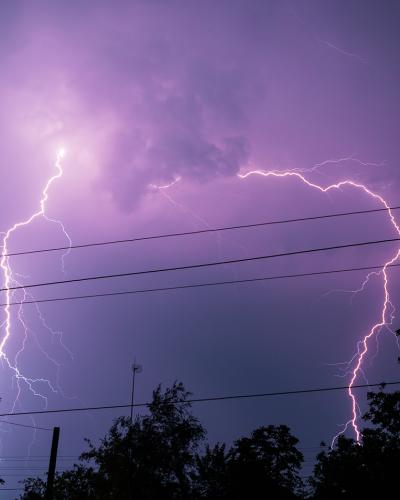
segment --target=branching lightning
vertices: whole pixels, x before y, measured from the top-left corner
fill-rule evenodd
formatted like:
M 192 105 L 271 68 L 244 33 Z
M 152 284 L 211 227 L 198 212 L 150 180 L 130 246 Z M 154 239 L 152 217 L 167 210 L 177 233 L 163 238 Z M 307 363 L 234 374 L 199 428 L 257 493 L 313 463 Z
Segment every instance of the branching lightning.
M 383 299 L 380 317 L 367 333 L 363 335 L 356 345 L 356 351 L 352 358 L 347 364 L 347 366 L 355 365 L 350 371 L 350 381 L 348 387 L 348 392 L 351 402 L 351 417 L 339 434 L 333 438 L 332 445 L 340 433 L 344 433 L 351 424 L 358 442 L 360 439 L 360 432 L 357 421 L 360 415 L 360 411 L 359 406 L 353 391 L 353 387 L 358 377 L 363 376 L 363 363 L 367 354 L 370 340 L 377 337 L 379 333 L 383 328 L 387 328 L 392 332 L 391 325 L 393 324 L 395 309 L 390 299 L 388 267 L 396 262 L 400 256 L 400 249 L 398 249 L 394 255 L 383 266 L 379 273 L 370 273 L 363 282 L 359 290 L 354 292 L 363 291 L 369 282 L 372 276 L 381 275 L 383 288 Z M 317 184 L 308 180 L 303 173 L 294 170 L 282 171 L 268 171 L 255 169 L 237 175 L 242 180 L 254 175 L 266 177 L 281 178 L 296 178 L 306 185 L 324 193 L 346 187 L 350 187 L 361 191 L 370 197 L 378 201 L 387 211 L 389 215 L 391 223 L 398 235 L 400 235 L 400 227 L 395 218 L 391 210 L 389 205 L 383 197 L 372 191 L 363 184 L 358 183 L 351 180 L 346 180 L 325 186 Z
M 184 213 L 187 213 L 207 228 L 211 228 L 207 221 L 200 216 L 177 201 L 168 193 L 168 190 L 180 182 L 183 179 L 179 176 L 174 180 L 167 184 L 163 185 L 150 184 L 150 188 L 157 190 L 161 195 L 167 199 L 169 203 L 180 210 Z
M 343 429 L 332 439 L 332 447 L 339 435 L 347 431 L 350 425 L 353 429 L 358 443 L 360 439 L 360 431 L 357 422 L 361 413 L 353 388 L 359 376 L 367 380 L 363 367 L 363 363 L 368 352 L 369 342 L 374 338 L 378 346 L 378 335 L 385 328 L 395 336 L 398 347 L 399 341 L 391 327 L 394 320 L 395 308 L 390 299 L 388 268 L 400 258 L 400 249 L 398 249 L 391 259 L 384 263 L 381 269 L 368 274 L 358 289 L 348 291 L 354 295 L 365 290 L 372 277 L 382 277 L 383 293 L 383 299 L 380 317 L 376 322 L 356 343 L 356 350 L 352 357 L 349 361 L 335 365 L 345 365 L 342 377 L 350 376 L 348 388 L 348 393 L 351 403 L 351 418 L 344 424 Z M 329 165 L 338 165 L 351 161 L 365 167 L 383 167 L 386 163 L 366 162 L 352 156 L 326 160 L 309 168 L 280 170 L 276 169 L 268 170 L 255 169 L 237 174 L 239 178 L 243 180 L 251 176 L 260 176 L 268 178 L 295 178 L 309 187 L 324 193 L 348 187 L 361 191 L 371 198 L 379 202 L 387 211 L 392 225 L 396 232 L 400 237 L 400 225 L 396 220 L 390 206 L 382 196 L 372 191 L 365 185 L 348 179 L 324 186 L 308 180 L 305 175 L 316 171 Z M 166 195 L 165 191 L 182 179 L 178 178 L 170 184 L 163 186 L 151 186 Z M 173 204 L 177 203 L 166 196 Z
M 188 215 L 208 229 L 212 229 L 212 226 L 204 218 L 194 211 L 176 200 L 173 196 L 168 193 L 169 189 L 173 187 L 177 184 L 182 181 L 182 177 L 178 176 L 174 180 L 167 184 L 163 185 L 150 184 L 149 187 L 152 189 L 156 190 L 173 206 L 179 210 L 183 213 Z M 218 232 L 215 235 L 218 250 L 218 254 L 221 259 L 222 257 L 222 242 L 230 239 Z M 248 249 L 241 245 L 236 242 L 232 243 L 242 250 L 248 251 L 246 250 Z
M 22 390 L 21 383 L 25 385 L 34 396 L 40 398 L 47 404 L 47 397 L 41 393 L 39 388 L 44 385 L 53 393 L 61 392 L 59 386 L 59 376 L 60 364 L 46 353 L 35 334 L 34 339 L 39 349 L 57 369 L 57 380 L 55 385 L 45 378 L 31 378 L 24 375 L 20 370 L 18 364 L 18 359 L 24 349 L 28 336 L 28 327 L 23 314 L 23 302 L 31 295 L 23 288 L 17 318 L 23 329 L 24 335 L 22 345 L 12 360 L 7 356 L 6 347 L 12 335 L 13 327 L 13 320 L 10 306 L 15 292 L 11 288 L 19 283 L 17 273 L 13 271 L 8 254 L 9 242 L 14 233 L 24 227 L 29 225 L 36 219 L 40 217 L 58 225 L 70 243 L 71 241 L 62 222 L 51 218 L 46 214 L 46 206 L 49 196 L 49 191 L 53 184 L 63 176 L 62 159 L 66 152 L 61 148 L 57 154 L 55 165 L 56 172 L 48 180 L 43 190 L 38 210 L 25 220 L 14 224 L 8 231 L 1 233 L 2 240 L 0 266 L 3 277 L 3 287 L 5 291 L 5 305 L 4 310 L 5 318 L 0 327 L 4 332 L 0 342 L 0 361 L 10 369 L 17 386 L 17 394 L 13 403 L 12 412 L 14 410 Z M 384 263 L 378 272 L 372 272 L 367 275 L 358 289 L 350 291 L 354 294 L 364 291 L 373 276 L 382 280 L 383 294 L 380 316 L 367 332 L 356 342 L 356 350 L 350 361 L 340 364 L 345 365 L 343 376 L 350 376 L 348 387 L 348 393 L 351 403 L 351 417 L 338 435 L 334 437 L 333 444 L 339 434 L 344 432 L 351 426 L 358 442 L 360 438 L 360 431 L 358 425 L 360 410 L 353 388 L 360 376 L 365 378 L 363 366 L 372 339 L 377 340 L 379 333 L 385 328 L 394 333 L 392 329 L 394 318 L 395 309 L 390 296 L 389 272 L 388 268 L 400 258 L 400 248 L 392 257 Z M 265 178 L 294 178 L 309 187 L 324 193 L 348 187 L 362 192 L 382 205 L 387 211 L 391 224 L 396 232 L 400 237 L 400 226 L 386 200 L 380 195 L 370 189 L 364 184 L 348 179 L 336 183 L 324 185 L 310 181 L 307 177 L 307 173 L 313 172 L 319 168 L 331 163 L 336 164 L 345 161 L 354 161 L 365 166 L 381 166 L 381 164 L 363 162 L 353 157 L 346 157 L 336 160 L 327 160 L 308 169 L 270 170 L 253 169 L 237 175 L 242 181 L 251 176 L 261 176 Z M 150 186 L 163 194 L 172 204 L 177 205 L 165 192 L 182 179 L 178 178 L 166 186 Z M 61 345 L 72 355 L 63 344 L 61 332 L 53 332 L 47 324 L 39 309 L 37 310 L 41 323 L 51 334 L 58 337 Z M 64 271 L 64 259 L 69 250 L 61 257 Z
M 357 60 L 361 63 L 365 65 L 369 64 L 368 63 L 364 58 L 357 54 L 344 49 L 330 42 L 317 37 L 317 40 L 331 49 L 332 49 L 341 54 L 350 58 L 353 58 Z
M 13 334 L 13 318 L 10 307 L 15 291 L 11 290 L 12 286 L 19 285 L 19 275 L 13 271 L 8 253 L 10 240 L 15 232 L 29 225 L 36 219 L 41 217 L 48 221 L 58 225 L 71 245 L 71 240 L 62 222 L 51 218 L 46 213 L 46 206 L 49 196 L 49 191 L 53 184 L 63 176 L 62 161 L 66 151 L 62 148 L 58 151 L 54 166 L 56 171 L 48 180 L 43 189 L 38 210 L 26 219 L 13 225 L 8 231 L 2 233 L 1 255 L 0 266 L 3 277 L 3 283 L 2 287 L 5 291 L 5 305 L 4 309 L 5 319 L 0 326 L 3 333 L 0 343 L 0 362 L 11 370 L 17 388 L 16 395 L 12 407 L 12 413 L 18 403 L 23 383 L 33 395 L 39 398 L 47 405 L 47 396 L 41 392 L 40 387 L 46 386 L 53 393 L 62 393 L 59 383 L 60 365 L 56 360 L 47 353 L 41 344 L 35 332 L 32 331 L 34 341 L 41 352 L 57 369 L 57 379 L 55 384 L 45 378 L 30 378 L 23 374 L 19 367 L 19 358 L 25 348 L 28 337 L 28 326 L 23 313 L 23 305 L 26 298 L 34 299 L 26 289 L 22 289 L 22 296 L 19 300 L 20 304 L 17 313 L 17 319 L 23 330 L 23 337 L 22 344 L 12 360 L 7 354 L 7 345 Z M 62 342 L 62 333 L 53 331 L 47 324 L 37 305 L 36 310 L 40 321 L 43 326 L 53 337 L 57 337 L 61 346 L 72 356 L 70 352 Z M 64 260 L 69 250 L 62 257 L 62 268 L 64 273 Z

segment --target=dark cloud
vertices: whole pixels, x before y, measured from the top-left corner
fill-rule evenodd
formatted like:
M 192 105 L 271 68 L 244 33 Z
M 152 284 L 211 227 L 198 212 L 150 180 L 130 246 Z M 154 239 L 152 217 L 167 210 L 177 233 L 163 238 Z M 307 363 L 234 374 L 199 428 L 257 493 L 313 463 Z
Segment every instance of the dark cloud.
M 386 60 L 385 72 L 395 64 L 389 42 L 379 39 L 370 23 L 372 4 L 358 19 L 351 7 L 344 34 L 338 28 L 343 10 L 335 14 L 335 22 L 329 23 L 317 2 L 299 7 L 289 2 L 209 2 L 195 3 L 131 2 L 119 1 L 111 11 L 107 2 L 64 4 L 57 8 L 50 2 L 43 2 L 39 6 L 21 3 L 4 13 L 11 24 L 3 34 L 5 104 L 17 123 L 23 107 L 24 116 L 36 134 L 32 143 L 62 140 L 77 143 L 80 150 L 87 146 L 81 139 L 89 136 L 99 172 L 96 182 L 124 210 L 133 210 L 152 184 L 165 184 L 180 176 L 188 181 L 207 182 L 216 177 L 233 175 L 250 160 L 262 167 L 306 167 L 326 159 L 353 155 L 375 162 L 387 160 L 387 167 L 379 176 L 392 171 L 391 159 L 398 157 L 395 141 L 380 141 L 376 131 L 386 123 L 396 131 L 399 115 L 395 98 L 399 77 L 382 79 L 378 59 L 382 55 Z M 366 26 L 374 35 L 374 51 L 368 38 L 360 26 Z M 358 174 L 355 163 L 350 173 Z M 383 16 L 389 16 L 392 10 L 386 9 Z M 328 2 L 331 13 L 334 4 Z M 27 138 L 17 137 L 20 143 Z
M 89 130 L 92 137 L 102 131 L 97 153 L 100 174 L 96 184 L 111 194 L 116 203 L 125 209 L 132 209 L 147 191 L 149 184 L 166 183 L 181 175 L 187 180 L 208 181 L 214 177 L 234 175 L 248 160 L 251 144 L 244 126 L 248 121 L 251 90 L 256 80 L 254 62 L 246 63 L 247 56 L 235 38 L 237 31 L 236 20 L 225 19 L 225 11 L 209 3 L 199 6 L 198 12 L 185 8 L 176 10 L 166 3 L 122 2 L 111 12 L 108 4 L 101 2 L 94 4 L 79 3 L 79 9 L 64 4 L 57 9 L 45 2 L 37 8 L 25 3 L 7 14 L 14 19 L 13 34 L 19 41 L 18 47 L 5 37 L 9 50 L 4 86 L 9 91 L 14 89 L 14 79 L 18 79 L 17 94 L 11 97 L 11 114 L 17 115 L 23 101 L 24 114 L 34 126 L 36 139 L 52 141 L 61 138 L 67 142 L 77 140 Z M 223 34 L 220 23 L 225 25 Z

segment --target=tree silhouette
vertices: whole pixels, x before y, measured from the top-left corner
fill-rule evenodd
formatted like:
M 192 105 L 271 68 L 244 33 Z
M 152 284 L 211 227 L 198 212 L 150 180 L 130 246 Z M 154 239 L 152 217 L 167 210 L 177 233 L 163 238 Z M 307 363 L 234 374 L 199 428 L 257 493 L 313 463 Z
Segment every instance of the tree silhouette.
M 298 441 L 284 425 L 259 427 L 248 436 L 237 439 L 229 450 L 224 443 L 203 447 L 205 432 L 198 420 L 192 415 L 187 391 L 180 382 L 162 392 L 160 385 L 154 392 L 148 414 L 139 416 L 132 422 L 126 417 L 117 418 L 108 432 L 97 447 L 88 440 L 88 450 L 80 456 L 83 462 L 70 470 L 56 475 L 54 488 L 55 500 L 123 500 L 127 499 L 144 500 L 291 500 L 305 497 L 300 476 L 303 457 L 297 448 Z M 319 453 L 310 485 L 312 489 L 310 498 L 317 500 L 333 500 L 363 498 L 396 498 L 398 464 L 400 460 L 400 392 L 384 393 L 383 388 L 379 393 L 368 393 L 369 409 L 362 418 L 371 425 L 362 430 L 360 443 L 341 435 L 333 449 Z M 44 499 L 45 482 L 37 477 L 24 480 L 25 490 L 21 498 L 25 500 Z
M 313 477 L 310 482 L 314 490 L 314 498 L 328 500 L 332 499 L 375 498 L 395 498 L 398 487 L 397 480 L 398 465 L 400 458 L 400 391 L 392 393 L 368 393 L 369 409 L 363 417 L 365 421 L 370 422 L 373 426 L 362 430 L 360 443 L 356 443 L 354 440 L 340 437 L 335 448 L 327 452 L 323 452 L 318 455 Z
M 198 447 L 204 437 L 204 430 L 198 421 L 190 412 L 190 405 L 187 401 L 189 394 L 181 383 L 174 383 L 172 387 L 162 392 L 160 385 L 154 392 L 148 415 L 137 417 L 133 423 L 126 417 L 120 417 L 114 423 L 108 433 L 97 447 L 87 439 L 89 450 L 81 455 L 81 459 L 93 466 L 75 466 L 73 470 L 56 475 L 54 487 L 55 498 L 59 500 L 86 499 L 96 498 L 96 500 L 134 498 L 146 500 L 163 499 L 190 499 L 192 489 L 191 478 Z M 23 499 L 43 498 L 45 483 L 39 479 L 27 479 Z
M 207 448 L 204 456 L 198 458 L 197 481 L 200 498 L 211 500 L 223 499 L 230 500 L 249 498 L 254 500 L 267 498 L 282 499 L 291 499 L 298 498 L 302 485 L 299 472 L 303 458 L 302 454 L 296 449 L 297 439 L 291 435 L 289 428 L 283 425 L 277 426 L 261 427 L 253 431 L 249 437 L 245 437 L 236 441 L 227 454 L 224 445 L 216 445 L 213 449 Z
M 160 386 L 154 391 L 148 414 L 136 417 L 133 423 L 127 416 L 116 419 L 105 437 L 96 445 L 87 439 L 88 450 L 81 455 L 82 463 L 55 476 L 54 494 L 55 500 L 123 500 L 127 499 L 150 500 L 232 500 L 247 498 L 253 500 L 268 498 L 276 500 L 287 500 L 297 498 L 302 485 L 299 473 L 303 457 L 296 447 L 298 441 L 286 426 L 264 426 L 253 431 L 250 436 L 238 439 L 227 452 L 224 444 L 203 447 L 205 432 L 198 420 L 192 414 L 187 392 L 181 383 L 174 383 L 172 387 L 162 391 Z M 44 499 L 45 482 L 37 477 L 24 480 L 25 490 L 21 498 L 25 500 Z
M 270 425 L 266 427 L 261 427 L 252 432 L 250 437 L 242 438 L 236 441 L 232 449 L 229 463 L 231 490 L 232 499 L 244 498 L 247 494 L 252 499 L 276 498 L 283 499 L 294 499 L 301 485 L 301 481 L 299 477 L 299 471 L 303 458 L 302 454 L 295 448 L 299 440 L 291 434 L 289 429 L 286 425 L 274 426 Z
M 194 476 L 194 482 L 195 498 L 211 500 L 218 500 L 227 498 L 227 491 L 229 483 L 229 479 L 228 456 L 225 451 L 226 445 L 217 443 L 213 448 L 206 446 L 205 452 L 202 456 L 198 455 L 196 461 L 196 470 Z
M 106 497 L 98 497 L 97 492 L 100 491 L 97 474 L 95 474 L 92 468 L 81 465 L 76 465 L 73 469 L 56 475 L 55 480 L 55 498 L 66 500 L 94 500 L 98 498 L 108 498 Z M 30 478 L 24 481 L 25 487 L 25 491 L 21 498 L 25 500 L 37 500 L 45 498 L 46 483 L 41 478 Z

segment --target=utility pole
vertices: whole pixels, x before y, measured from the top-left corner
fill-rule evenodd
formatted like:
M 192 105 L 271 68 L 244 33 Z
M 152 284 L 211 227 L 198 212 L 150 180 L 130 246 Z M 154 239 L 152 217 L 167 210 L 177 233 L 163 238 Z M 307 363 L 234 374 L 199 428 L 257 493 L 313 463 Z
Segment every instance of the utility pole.
M 136 373 L 140 373 L 142 371 L 143 367 L 140 365 L 136 364 L 136 359 L 135 359 L 133 364 L 132 365 L 132 382 L 131 401 L 131 413 L 130 415 L 131 425 L 133 421 L 133 410 L 134 401 L 135 381 L 135 377 Z
M 49 462 L 47 482 L 45 496 L 45 500 L 54 500 L 54 495 L 53 491 L 57 457 L 58 446 L 60 431 L 60 427 L 54 427 L 53 432 L 51 450 L 50 458 Z
M 144 367 L 136 363 L 136 359 L 134 359 L 134 362 L 131 367 L 132 369 L 132 379 L 131 402 L 131 406 L 130 421 L 132 427 L 133 419 L 133 411 L 134 399 L 135 383 L 135 379 L 136 373 L 140 373 Z M 130 461 L 129 466 L 130 473 L 128 481 L 129 498 L 134 499 L 133 490 L 133 477 L 134 473 L 133 452 L 133 441 L 130 447 L 129 452 Z

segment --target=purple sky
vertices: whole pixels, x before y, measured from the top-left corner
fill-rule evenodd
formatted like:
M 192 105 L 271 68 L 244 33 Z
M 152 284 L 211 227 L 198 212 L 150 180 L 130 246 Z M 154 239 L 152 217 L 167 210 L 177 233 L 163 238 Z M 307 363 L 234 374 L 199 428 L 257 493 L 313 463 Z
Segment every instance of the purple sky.
M 327 160 L 334 160 L 304 175 L 311 181 L 324 186 L 346 179 L 362 183 L 395 206 L 400 183 L 398 156 L 400 61 L 398 57 L 400 8 L 398 2 L 346 1 L 217 1 L 11 2 L 0 7 L 0 146 L 2 151 L 0 194 L 0 231 L 5 231 L 37 210 L 44 184 L 53 173 L 57 148 L 65 146 L 64 177 L 52 186 L 46 215 L 63 221 L 74 244 L 344 211 L 380 208 L 378 203 L 354 187 L 324 194 L 293 178 L 278 179 L 253 176 L 241 181 L 236 174 L 256 168 L 266 170 L 308 169 Z M 64 333 L 63 340 L 73 359 L 45 327 L 31 305 L 23 309 L 28 328 L 25 350 L 19 357 L 19 366 L 27 377 L 47 377 L 56 384 L 58 364 L 60 393 L 52 394 L 43 386 L 50 408 L 127 402 L 130 394 L 130 366 L 135 356 L 145 369 L 138 377 L 137 400 L 148 401 L 155 384 L 181 380 L 198 396 L 341 385 L 350 379 L 330 364 L 350 360 L 357 342 L 379 318 L 383 299 L 381 278 L 372 278 L 365 292 L 353 298 L 350 293 L 328 291 L 358 289 L 366 274 L 353 274 L 43 305 L 41 310 L 47 326 Z M 73 251 L 67 258 L 64 278 L 58 253 L 11 258 L 12 269 L 27 283 L 257 255 L 397 236 L 385 213 L 355 217 L 109 247 Z M 350 415 L 350 403 L 344 392 L 318 395 L 197 405 L 195 410 L 209 430 L 209 440 L 231 440 L 265 423 L 287 423 L 300 438 L 302 447 L 311 447 L 331 438 Z M 396 252 L 394 244 L 230 266 L 34 290 L 35 298 L 106 291 L 380 264 Z M 83 437 L 96 439 L 106 431 L 117 412 L 38 417 L 37 425 L 61 425 L 60 456 L 77 455 L 84 449 Z M 398 379 L 397 349 L 394 337 L 383 330 L 365 362 L 365 375 L 370 382 Z M 5 425 L 1 426 L 3 456 L 47 455 L 50 437 Z M 13 236 L 8 247 L 13 251 L 66 244 L 58 226 L 39 219 Z M 17 390 L 9 370 L 3 367 L 0 382 L 3 412 L 9 411 Z M 23 330 L 14 310 L 12 335 L 5 350 L 12 359 L 22 346 Z M 44 403 L 23 388 L 16 410 L 41 409 Z M 396 270 L 390 272 L 391 301 L 396 305 L 400 296 Z M 179 177 L 181 181 L 163 192 L 151 186 L 169 184 Z M 20 478 L 10 475 L 6 486 L 13 487 Z M 15 422 L 32 423 L 28 417 Z M 366 403 L 360 391 L 361 408 Z

